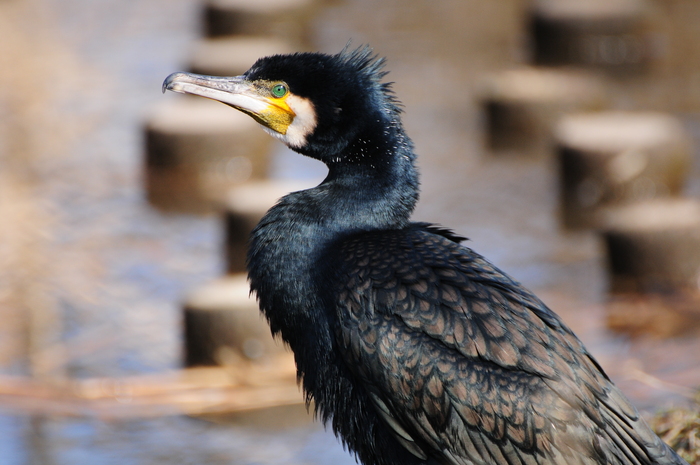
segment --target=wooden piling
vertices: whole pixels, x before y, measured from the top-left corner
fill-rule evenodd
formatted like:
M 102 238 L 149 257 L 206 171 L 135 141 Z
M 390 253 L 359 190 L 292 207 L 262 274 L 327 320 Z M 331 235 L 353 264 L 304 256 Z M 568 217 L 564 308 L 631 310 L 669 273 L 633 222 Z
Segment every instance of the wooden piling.
M 571 65 L 607 71 L 613 73 L 640 73 L 647 69 L 654 56 L 650 17 L 651 12 L 647 3 L 642 0 L 537 0 L 532 10 L 530 24 L 532 59 L 536 65 Z
M 529 67 L 509 70 L 489 76 L 483 83 L 481 89 L 481 101 L 484 114 L 485 145 L 492 153 L 534 157 L 545 157 L 551 154 L 552 130 L 557 120 L 566 112 L 602 110 L 608 102 L 603 81 L 590 73 Z
M 562 224 L 569 228 L 587 228 L 599 226 L 601 214 L 606 208 L 634 203 L 653 198 L 676 196 L 680 194 L 688 175 L 690 164 L 690 143 L 681 123 L 675 118 L 666 114 L 646 112 L 601 112 L 566 115 L 557 125 L 555 132 L 556 151 L 560 167 L 560 201 Z
M 251 232 L 267 211 L 271 207 L 283 196 L 291 192 L 310 187 L 307 182 L 293 181 L 266 180 L 253 182 L 230 189 L 227 196 L 225 206 L 225 253 L 227 273 L 245 272 L 245 267 L 248 241 Z
M 245 273 L 219 278 L 196 289 L 186 299 L 184 305 L 184 363 L 185 367 L 200 366 L 234 366 L 247 363 L 262 363 L 286 351 L 282 342 L 273 339 L 268 325 L 260 312 L 255 298 L 250 295 L 250 289 Z
M 655 200 L 607 210 L 602 232 L 606 250 L 611 290 L 618 292 L 672 292 L 680 289 L 697 291 L 700 287 L 700 202 L 694 199 L 657 199 Z
M 228 189 L 252 179 L 260 179 L 267 175 L 270 149 L 273 141 L 251 118 L 222 104 L 201 99 L 179 96 L 177 99 L 157 107 L 146 123 L 146 169 L 145 177 L 148 199 L 154 205 L 165 210 L 193 212 L 205 212 L 213 210 L 221 203 Z
M 194 44 L 192 56 L 190 63 L 190 71 L 199 74 L 221 76 L 234 76 L 241 75 L 251 67 L 259 58 L 272 55 L 291 53 L 295 51 L 293 46 L 286 41 L 275 38 L 243 36 L 224 37 L 201 39 Z
M 308 20 L 312 11 L 313 4 L 312 0 L 207 0 L 204 5 L 203 19 L 205 36 L 212 38 L 217 37 L 238 35 L 275 37 L 289 41 L 296 47 L 302 47 L 309 42 Z

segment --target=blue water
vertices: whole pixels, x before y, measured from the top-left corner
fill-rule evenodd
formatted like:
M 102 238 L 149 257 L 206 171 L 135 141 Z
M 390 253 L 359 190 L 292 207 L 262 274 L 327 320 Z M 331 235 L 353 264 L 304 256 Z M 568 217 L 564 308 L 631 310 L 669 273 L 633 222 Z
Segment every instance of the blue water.
M 334 463 L 339 465 L 355 463 L 353 458 L 343 450 L 331 434 L 315 426 L 307 425 L 283 431 L 272 432 L 254 428 L 217 424 L 185 417 L 168 417 L 145 420 L 109 421 L 87 418 L 59 418 L 12 416 L 0 416 L 0 464 L 5 465 L 139 465 L 154 464 L 195 465 L 316 464 Z

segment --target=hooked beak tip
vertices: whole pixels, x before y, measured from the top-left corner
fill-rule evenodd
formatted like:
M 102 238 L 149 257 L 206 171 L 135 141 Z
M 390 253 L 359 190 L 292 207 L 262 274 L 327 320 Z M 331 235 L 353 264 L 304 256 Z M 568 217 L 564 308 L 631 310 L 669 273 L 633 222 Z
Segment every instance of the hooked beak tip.
M 175 83 L 177 78 L 183 75 L 185 73 L 179 72 L 175 72 L 171 74 L 163 81 L 162 88 L 162 92 L 164 93 L 168 90 L 175 91 L 174 86 Z

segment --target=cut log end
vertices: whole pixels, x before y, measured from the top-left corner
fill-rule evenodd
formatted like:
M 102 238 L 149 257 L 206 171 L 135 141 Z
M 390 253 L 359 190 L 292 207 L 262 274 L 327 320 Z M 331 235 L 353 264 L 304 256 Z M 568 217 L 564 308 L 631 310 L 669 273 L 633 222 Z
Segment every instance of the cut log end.
M 252 119 L 221 104 L 193 98 L 182 97 L 155 108 L 145 126 L 146 151 L 145 170 L 146 189 L 149 201 L 156 207 L 166 210 L 194 212 L 207 212 L 215 210 L 221 203 L 228 189 L 252 179 L 262 178 L 267 174 L 272 140 Z
M 606 208 L 632 204 L 651 199 L 677 196 L 681 193 L 689 173 L 691 156 L 689 140 L 680 122 L 671 116 L 657 113 L 601 112 L 572 114 L 562 118 L 555 129 L 555 145 L 560 168 L 560 202 L 563 225 L 568 228 L 594 228 L 599 226 L 602 213 Z
M 489 149 L 496 153 L 516 153 L 529 156 L 544 156 L 551 152 L 552 129 L 557 119 L 567 112 L 599 109 L 605 106 L 607 98 L 603 83 L 594 76 L 587 73 L 558 70 L 530 68 L 508 70 L 491 76 L 482 83 L 480 94 L 485 117 L 486 142 Z
M 255 298 L 249 295 L 250 289 L 245 275 L 237 275 L 218 279 L 194 291 L 186 300 L 184 306 L 185 366 L 233 366 L 237 364 L 251 362 L 260 362 L 286 350 L 281 342 L 273 339 L 269 327 L 259 311 Z
M 245 268 L 248 240 L 251 232 L 267 211 L 282 197 L 288 193 L 310 187 L 307 183 L 292 181 L 273 181 L 255 181 L 232 188 L 227 194 L 225 206 L 225 250 L 227 271 L 231 273 L 244 272 Z
M 196 42 L 190 63 L 190 70 L 195 73 L 207 75 L 228 76 L 234 76 L 241 75 L 251 67 L 259 58 L 272 55 L 292 53 L 294 49 L 293 45 L 281 39 L 262 37 L 241 37 L 236 36 L 205 39 Z
M 697 291 L 700 287 L 700 202 L 687 199 L 653 200 L 642 204 L 611 209 L 606 212 L 602 233 L 607 253 L 610 274 L 611 288 L 614 292 L 670 292 L 679 289 Z

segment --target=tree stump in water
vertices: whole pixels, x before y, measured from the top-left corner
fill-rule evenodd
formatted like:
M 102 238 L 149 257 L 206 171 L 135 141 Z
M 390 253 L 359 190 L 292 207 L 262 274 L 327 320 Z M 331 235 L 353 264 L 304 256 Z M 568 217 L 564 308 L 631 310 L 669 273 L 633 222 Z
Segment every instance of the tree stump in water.
M 190 71 L 199 74 L 221 76 L 237 76 L 242 74 L 250 68 L 258 58 L 278 54 L 286 54 L 295 51 L 289 43 L 279 39 L 256 37 L 223 37 L 199 40 L 195 44 L 190 63 Z
M 612 209 L 608 211 L 602 233 L 606 247 L 611 290 L 615 292 L 672 292 L 678 290 L 688 290 L 697 291 L 700 287 L 700 201 L 689 199 L 658 199 L 653 201 Z
M 204 28 L 206 37 L 214 37 L 238 35 L 277 37 L 289 41 L 296 47 L 302 47 L 310 42 L 308 37 L 309 31 L 308 23 L 313 9 L 313 2 L 309 0 L 207 0 L 204 5 Z
M 288 193 L 310 187 L 307 183 L 292 181 L 276 181 L 271 180 L 253 182 L 233 188 L 228 193 L 225 206 L 225 251 L 227 272 L 231 273 L 244 272 L 246 268 L 247 247 L 250 234 L 267 211 L 282 197 Z
M 221 203 L 228 189 L 251 179 L 262 178 L 267 174 L 272 140 L 251 118 L 218 103 L 183 97 L 157 107 L 146 123 L 146 167 L 145 179 L 148 198 L 152 204 L 165 210 L 193 212 L 205 212 L 213 210 Z
M 220 366 L 235 365 L 246 361 L 261 362 L 286 350 L 281 342 L 273 339 L 269 326 L 260 312 L 255 298 L 249 295 L 250 289 L 245 274 L 239 274 L 218 279 L 197 289 L 188 296 L 184 304 L 184 363 L 186 367 L 199 366 Z
M 555 141 L 560 167 L 560 202 L 562 223 L 569 228 L 582 228 L 598 226 L 602 212 L 610 207 L 634 203 L 653 198 L 679 195 L 687 178 L 690 165 L 690 143 L 681 123 L 673 117 L 658 113 L 600 112 L 602 113 L 574 114 L 562 118 L 555 130 Z
M 596 77 L 587 73 L 537 68 L 523 68 L 505 71 L 491 76 L 484 81 L 481 92 L 481 100 L 485 118 L 485 128 L 486 146 L 492 151 L 499 154 L 510 153 L 531 156 L 544 156 L 551 153 L 552 129 L 558 119 L 566 112 L 603 109 L 607 103 L 607 99 L 603 83 Z
M 530 30 L 531 44 L 534 63 L 540 65 L 572 65 L 604 70 L 615 73 L 638 73 L 646 69 L 654 56 L 649 6 L 644 0 L 536 0 L 531 15 Z

